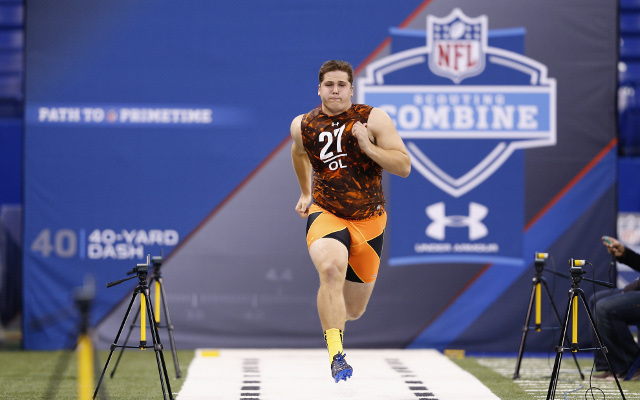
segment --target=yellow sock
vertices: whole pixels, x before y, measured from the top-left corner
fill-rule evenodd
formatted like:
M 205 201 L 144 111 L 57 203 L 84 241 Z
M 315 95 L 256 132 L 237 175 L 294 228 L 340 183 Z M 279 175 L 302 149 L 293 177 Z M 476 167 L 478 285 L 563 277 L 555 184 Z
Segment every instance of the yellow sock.
M 339 354 L 337 353 L 343 352 L 343 331 L 339 329 L 329 329 L 324 332 L 324 336 L 327 346 L 329 353 L 330 359 L 332 363 L 334 355 Z

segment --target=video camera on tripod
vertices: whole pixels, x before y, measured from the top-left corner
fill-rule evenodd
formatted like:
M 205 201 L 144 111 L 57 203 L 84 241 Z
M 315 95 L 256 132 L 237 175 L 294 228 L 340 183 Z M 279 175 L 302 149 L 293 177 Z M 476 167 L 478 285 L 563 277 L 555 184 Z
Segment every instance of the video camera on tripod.
M 607 356 L 607 350 L 601 339 L 595 323 L 594 318 L 586 300 L 584 292 L 580 287 L 579 283 L 583 280 L 611 288 L 616 286 L 613 283 L 591 279 L 582 276 L 586 273 L 581 266 L 591 264 L 584 260 L 577 260 L 572 258 L 569 261 L 572 283 L 568 294 L 569 296 L 564 321 L 562 325 L 562 334 L 559 342 L 556 348 L 556 356 L 547 395 L 547 400 L 551 400 L 555 398 L 557 383 L 563 354 L 565 350 L 570 350 L 572 354 L 580 350 L 601 350 L 606 361 L 610 371 L 614 371 Z M 598 347 L 594 348 L 585 348 L 581 349 L 578 345 L 578 302 L 582 302 L 597 341 Z M 565 342 L 567 339 L 567 333 L 570 319 L 572 327 L 570 347 L 565 348 Z M 613 373 L 614 378 L 623 400 L 626 399 L 615 373 Z
M 127 273 L 128 275 L 136 273 L 140 280 L 139 285 L 146 284 L 150 292 L 153 286 L 155 297 L 155 306 L 154 313 L 155 329 L 167 328 L 177 379 L 182 376 L 178 360 L 173 331 L 174 329 L 167 304 L 163 278 L 161 272 L 161 267 L 163 263 L 163 256 L 157 256 L 151 257 L 148 255 L 146 264 L 137 264 L 135 268 Z M 130 328 L 120 352 L 115 365 L 111 373 L 111 377 L 113 377 L 119 364 L 121 358 L 128 342 L 135 324 L 131 324 Z M 107 284 L 108 287 L 116 285 L 134 277 L 132 277 Z M 142 306 L 135 314 L 134 321 L 140 314 L 146 312 Z M 161 324 L 161 312 L 164 311 L 166 323 Z M 141 346 L 146 348 L 146 336 L 144 341 L 141 340 Z M 139 326 L 142 329 L 145 323 L 142 317 Z M 145 282 L 149 276 L 149 283 Z
M 522 332 L 522 337 L 517 358 L 515 371 L 512 378 L 517 380 L 520 376 L 520 369 L 525 347 L 526 341 L 529 331 L 533 330 L 539 332 L 545 329 L 550 330 L 560 329 L 562 322 L 552 296 L 550 292 L 545 278 L 542 273 L 546 271 L 569 280 L 569 276 L 553 270 L 549 270 L 545 269 L 547 261 L 550 257 L 548 252 L 534 252 L 534 258 L 535 274 L 532 280 L 533 284 Z M 542 294 L 543 288 L 555 316 L 559 326 L 554 326 L 543 328 L 542 323 Z M 581 370 L 576 356 L 572 353 L 578 371 L 582 379 L 584 379 L 584 375 Z M 535 313 L 535 325 L 530 326 L 531 318 Z
M 107 283 L 106 285 L 108 289 L 109 288 L 129 280 L 133 279 L 137 276 L 141 282 L 146 281 L 150 264 L 151 266 L 150 256 L 148 253 L 146 264 L 137 264 L 131 271 L 127 272 L 127 275 L 137 274 L 134 276 Z
M 583 278 L 581 277 L 587 272 L 583 270 L 582 266 L 586 265 L 586 261 L 584 260 L 580 260 L 570 259 L 569 264 L 570 262 L 570 274 L 572 278 L 572 279 L 575 283 L 579 283 Z
M 153 344 L 153 349 L 155 353 L 164 400 L 173 400 L 173 396 L 162 350 L 163 350 L 159 335 L 153 308 L 149 296 L 149 288 L 147 282 L 147 278 L 151 261 L 150 255 L 147 255 L 146 264 L 137 264 L 127 275 L 135 274 L 135 276 L 107 283 L 108 288 L 138 277 L 139 281 L 133 293 L 132 297 L 114 341 L 110 348 L 110 352 L 100 377 L 94 393 L 93 400 L 97 396 L 99 389 L 114 352 L 115 348 L 134 348 L 147 349 L 146 334 L 147 315 Z M 119 339 L 135 300 L 138 295 L 140 295 L 140 329 L 141 337 L 139 346 L 135 346 L 119 345 Z

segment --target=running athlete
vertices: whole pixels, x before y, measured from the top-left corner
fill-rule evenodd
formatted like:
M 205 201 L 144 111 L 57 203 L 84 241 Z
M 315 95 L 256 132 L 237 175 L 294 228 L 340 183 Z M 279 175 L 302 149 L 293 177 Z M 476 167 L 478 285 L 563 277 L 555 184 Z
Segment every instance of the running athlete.
M 332 375 L 336 383 L 351 377 L 353 369 L 345 360 L 343 349 L 343 333 L 346 321 L 358 319 L 365 311 L 377 278 L 386 222 L 385 202 L 381 184 L 382 170 L 404 177 L 408 176 L 411 168 L 409 155 L 389 115 L 381 109 L 362 104 L 352 104 L 353 88 L 353 70 L 349 62 L 329 60 L 320 67 L 318 94 L 321 99 L 321 106 L 294 119 L 291 125 L 293 166 L 301 189 L 301 194 L 295 208 L 301 217 L 307 218 L 307 243 L 310 256 L 319 274 L 320 285 L 317 297 L 317 307 L 329 354 Z

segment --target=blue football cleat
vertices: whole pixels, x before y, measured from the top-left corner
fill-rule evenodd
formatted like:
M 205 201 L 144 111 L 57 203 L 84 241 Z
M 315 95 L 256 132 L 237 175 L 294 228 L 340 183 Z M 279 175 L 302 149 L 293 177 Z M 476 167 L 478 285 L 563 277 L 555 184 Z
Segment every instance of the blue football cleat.
M 332 375 L 337 384 L 341 379 L 345 381 L 352 376 L 353 370 L 351 366 L 346 362 L 345 358 L 345 354 L 340 352 L 334 356 L 331 366 Z

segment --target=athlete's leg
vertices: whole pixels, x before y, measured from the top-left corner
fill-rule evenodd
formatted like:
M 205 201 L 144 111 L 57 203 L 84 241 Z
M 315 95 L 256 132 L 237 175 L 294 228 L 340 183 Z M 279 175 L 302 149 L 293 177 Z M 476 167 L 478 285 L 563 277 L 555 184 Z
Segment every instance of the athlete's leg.
M 311 258 L 319 274 L 320 282 L 317 298 L 318 311 L 329 355 L 332 376 L 336 382 L 349 379 L 354 371 L 344 358 L 343 345 L 343 330 L 347 318 L 343 291 L 348 262 L 350 242 L 350 234 L 344 221 L 312 204 L 307 222 L 307 242 Z
M 384 230 L 386 223 L 386 213 L 378 217 L 370 220 L 349 222 L 349 230 L 351 235 L 350 250 L 346 280 L 343 290 L 346 308 L 347 320 L 354 320 L 359 318 L 365 311 L 373 290 L 378 273 L 383 244 Z
M 347 318 L 345 300 L 343 290 L 348 260 L 348 251 L 344 244 L 337 240 L 330 238 L 321 238 L 313 242 L 309 248 L 309 252 L 312 260 L 318 272 L 320 280 L 320 285 L 317 297 L 317 303 L 318 311 L 323 331 L 330 329 L 337 329 L 344 330 L 344 326 Z
M 357 320 L 365 311 L 373 290 L 375 282 L 367 283 L 354 282 L 350 281 L 345 281 L 343 289 L 343 293 L 345 302 L 347 320 Z

